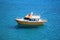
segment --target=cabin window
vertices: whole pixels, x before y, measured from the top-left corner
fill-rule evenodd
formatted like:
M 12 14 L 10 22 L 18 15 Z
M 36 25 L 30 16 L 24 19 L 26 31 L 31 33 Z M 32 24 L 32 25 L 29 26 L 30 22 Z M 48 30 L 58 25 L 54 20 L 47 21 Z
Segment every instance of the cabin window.
M 29 21 L 39 21 L 39 19 L 29 19 Z

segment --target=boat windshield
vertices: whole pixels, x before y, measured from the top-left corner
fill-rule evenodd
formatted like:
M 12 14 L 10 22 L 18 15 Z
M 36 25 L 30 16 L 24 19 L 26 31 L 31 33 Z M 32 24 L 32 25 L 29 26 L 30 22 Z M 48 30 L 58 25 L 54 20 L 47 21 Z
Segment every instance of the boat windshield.
M 27 17 L 23 18 L 26 20 L 29 20 L 31 18 L 25 18 Z

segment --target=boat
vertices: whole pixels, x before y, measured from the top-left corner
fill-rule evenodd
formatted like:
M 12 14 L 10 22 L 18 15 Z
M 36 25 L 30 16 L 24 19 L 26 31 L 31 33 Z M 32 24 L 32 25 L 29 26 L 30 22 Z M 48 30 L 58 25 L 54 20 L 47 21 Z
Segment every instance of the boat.
M 23 18 L 16 18 L 16 22 L 20 25 L 45 25 L 43 24 L 48 21 L 45 20 L 42 20 L 40 17 L 40 15 L 34 15 L 32 11 L 31 13 L 27 15 Z

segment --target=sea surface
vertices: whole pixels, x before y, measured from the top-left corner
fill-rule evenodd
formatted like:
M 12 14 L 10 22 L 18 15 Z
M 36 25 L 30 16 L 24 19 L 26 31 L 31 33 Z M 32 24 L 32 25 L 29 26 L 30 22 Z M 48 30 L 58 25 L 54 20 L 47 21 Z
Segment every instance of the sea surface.
M 0 40 L 60 40 L 60 0 L 0 0 Z M 16 21 L 14 20 L 17 18 L 22 18 L 26 15 L 30 13 L 30 12 L 34 12 L 34 14 L 37 14 L 41 16 L 41 19 L 43 19 L 47 20 L 46 24 L 45 22 L 43 26 L 37 26 L 36 28 L 34 27 L 33 29 L 32 26 L 30 26 L 31 28 L 29 28 L 25 27 L 27 28 L 21 27 L 23 28 L 18 27 L 18 25 Z

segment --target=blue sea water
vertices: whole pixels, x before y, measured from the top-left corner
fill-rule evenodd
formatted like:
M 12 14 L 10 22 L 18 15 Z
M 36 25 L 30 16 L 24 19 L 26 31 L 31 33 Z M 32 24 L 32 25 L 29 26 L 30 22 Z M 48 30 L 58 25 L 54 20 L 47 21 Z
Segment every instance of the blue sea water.
M 0 40 L 60 40 L 60 0 L 0 0 Z M 40 14 L 42 19 L 46 19 L 47 20 L 47 24 L 46 22 L 43 26 L 39 26 L 38 28 L 17 28 L 18 26 L 17 27 L 17 22 L 15 20 L 16 17 L 20 18 L 19 17 L 21 18 L 25 16 L 27 14 L 31 12 L 32 11 L 36 14 Z

